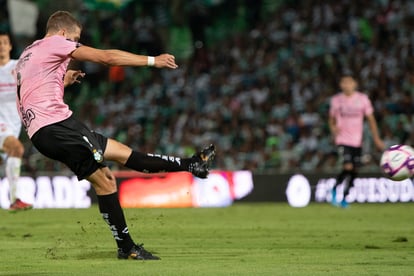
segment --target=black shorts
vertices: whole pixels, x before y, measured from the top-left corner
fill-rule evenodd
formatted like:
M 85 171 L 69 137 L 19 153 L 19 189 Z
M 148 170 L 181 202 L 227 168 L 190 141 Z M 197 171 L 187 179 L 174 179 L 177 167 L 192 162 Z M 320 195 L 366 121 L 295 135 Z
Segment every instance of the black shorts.
M 32 137 L 31 140 L 38 151 L 47 157 L 60 161 L 67 165 L 77 176 L 79 180 L 83 179 L 89 176 L 98 169 L 107 166 L 103 161 L 103 156 L 107 143 L 107 137 L 92 131 L 85 125 L 72 117 L 63 121 L 46 126 L 37 131 Z
M 360 166 L 361 164 L 361 158 L 362 148 L 360 147 L 354 147 L 343 145 L 338 145 L 338 155 L 343 164 L 350 163 L 351 163 L 356 167 Z

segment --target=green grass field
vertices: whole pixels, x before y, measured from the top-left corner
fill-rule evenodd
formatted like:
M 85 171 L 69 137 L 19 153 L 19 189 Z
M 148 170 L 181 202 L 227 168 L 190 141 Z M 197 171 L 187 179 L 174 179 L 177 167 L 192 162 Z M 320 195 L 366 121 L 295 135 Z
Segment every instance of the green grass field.
M 253 204 L 239 203 L 227 208 L 195 209 L 129 209 L 125 210 L 131 233 L 137 242 L 144 242 L 146 248 L 160 256 L 162 261 L 136 261 L 116 259 L 115 243 L 96 206 L 89 209 L 37 209 L 11 214 L 5 210 L 0 211 L 0 275 L 395 275 L 414 275 L 414 204 L 354 204 L 348 209 L 339 209 L 326 204 L 313 204 L 306 208 L 294 209 L 285 204 L 267 203 Z

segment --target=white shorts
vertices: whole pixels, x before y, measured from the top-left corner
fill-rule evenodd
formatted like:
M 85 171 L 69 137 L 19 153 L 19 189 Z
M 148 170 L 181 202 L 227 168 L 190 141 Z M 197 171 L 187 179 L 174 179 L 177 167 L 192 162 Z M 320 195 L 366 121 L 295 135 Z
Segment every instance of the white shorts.
M 0 123 L 0 152 L 2 152 L 5 139 L 10 136 L 13 136 L 17 138 L 19 137 L 19 131 L 12 127 L 4 123 Z

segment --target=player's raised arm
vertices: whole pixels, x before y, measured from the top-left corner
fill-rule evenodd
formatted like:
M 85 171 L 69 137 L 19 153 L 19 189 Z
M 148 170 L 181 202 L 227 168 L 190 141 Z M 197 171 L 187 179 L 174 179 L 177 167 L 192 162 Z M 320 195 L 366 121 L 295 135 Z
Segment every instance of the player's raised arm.
M 153 66 L 159 68 L 167 68 L 174 69 L 179 66 L 175 63 L 175 56 L 168 54 L 162 54 L 156 57 L 140 55 L 135 54 L 125 51 L 114 49 L 104 50 L 82 45 L 72 52 L 71 56 L 76 60 L 83 61 L 87 61 L 99 63 L 107 65 L 130 66 Z

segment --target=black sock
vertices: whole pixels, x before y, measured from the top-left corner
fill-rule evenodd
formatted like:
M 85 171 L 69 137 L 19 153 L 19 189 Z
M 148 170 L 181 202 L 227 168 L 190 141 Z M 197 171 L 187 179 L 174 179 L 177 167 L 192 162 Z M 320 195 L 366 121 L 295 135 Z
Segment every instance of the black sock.
M 192 159 L 190 158 L 182 158 L 164 155 L 152 154 L 145 154 L 137 151 L 133 151 L 124 166 L 131 169 L 142 172 L 152 173 L 161 172 L 166 172 L 187 171 Z
M 348 171 L 344 170 L 337 176 L 335 185 L 334 185 L 333 189 L 336 190 L 337 186 L 341 184 L 344 180 L 348 173 Z
M 133 247 L 134 243 L 132 239 L 129 234 L 124 215 L 123 211 L 120 205 L 117 192 L 109 195 L 97 195 L 99 207 L 100 212 L 105 220 L 109 226 L 113 236 L 117 244 L 118 248 L 122 248 L 123 252 L 127 252 Z
M 347 182 L 348 182 L 345 189 L 344 190 L 344 198 L 349 194 L 350 188 L 354 186 L 354 180 L 356 177 L 356 172 L 354 171 L 350 171 L 349 173 L 349 177 Z

